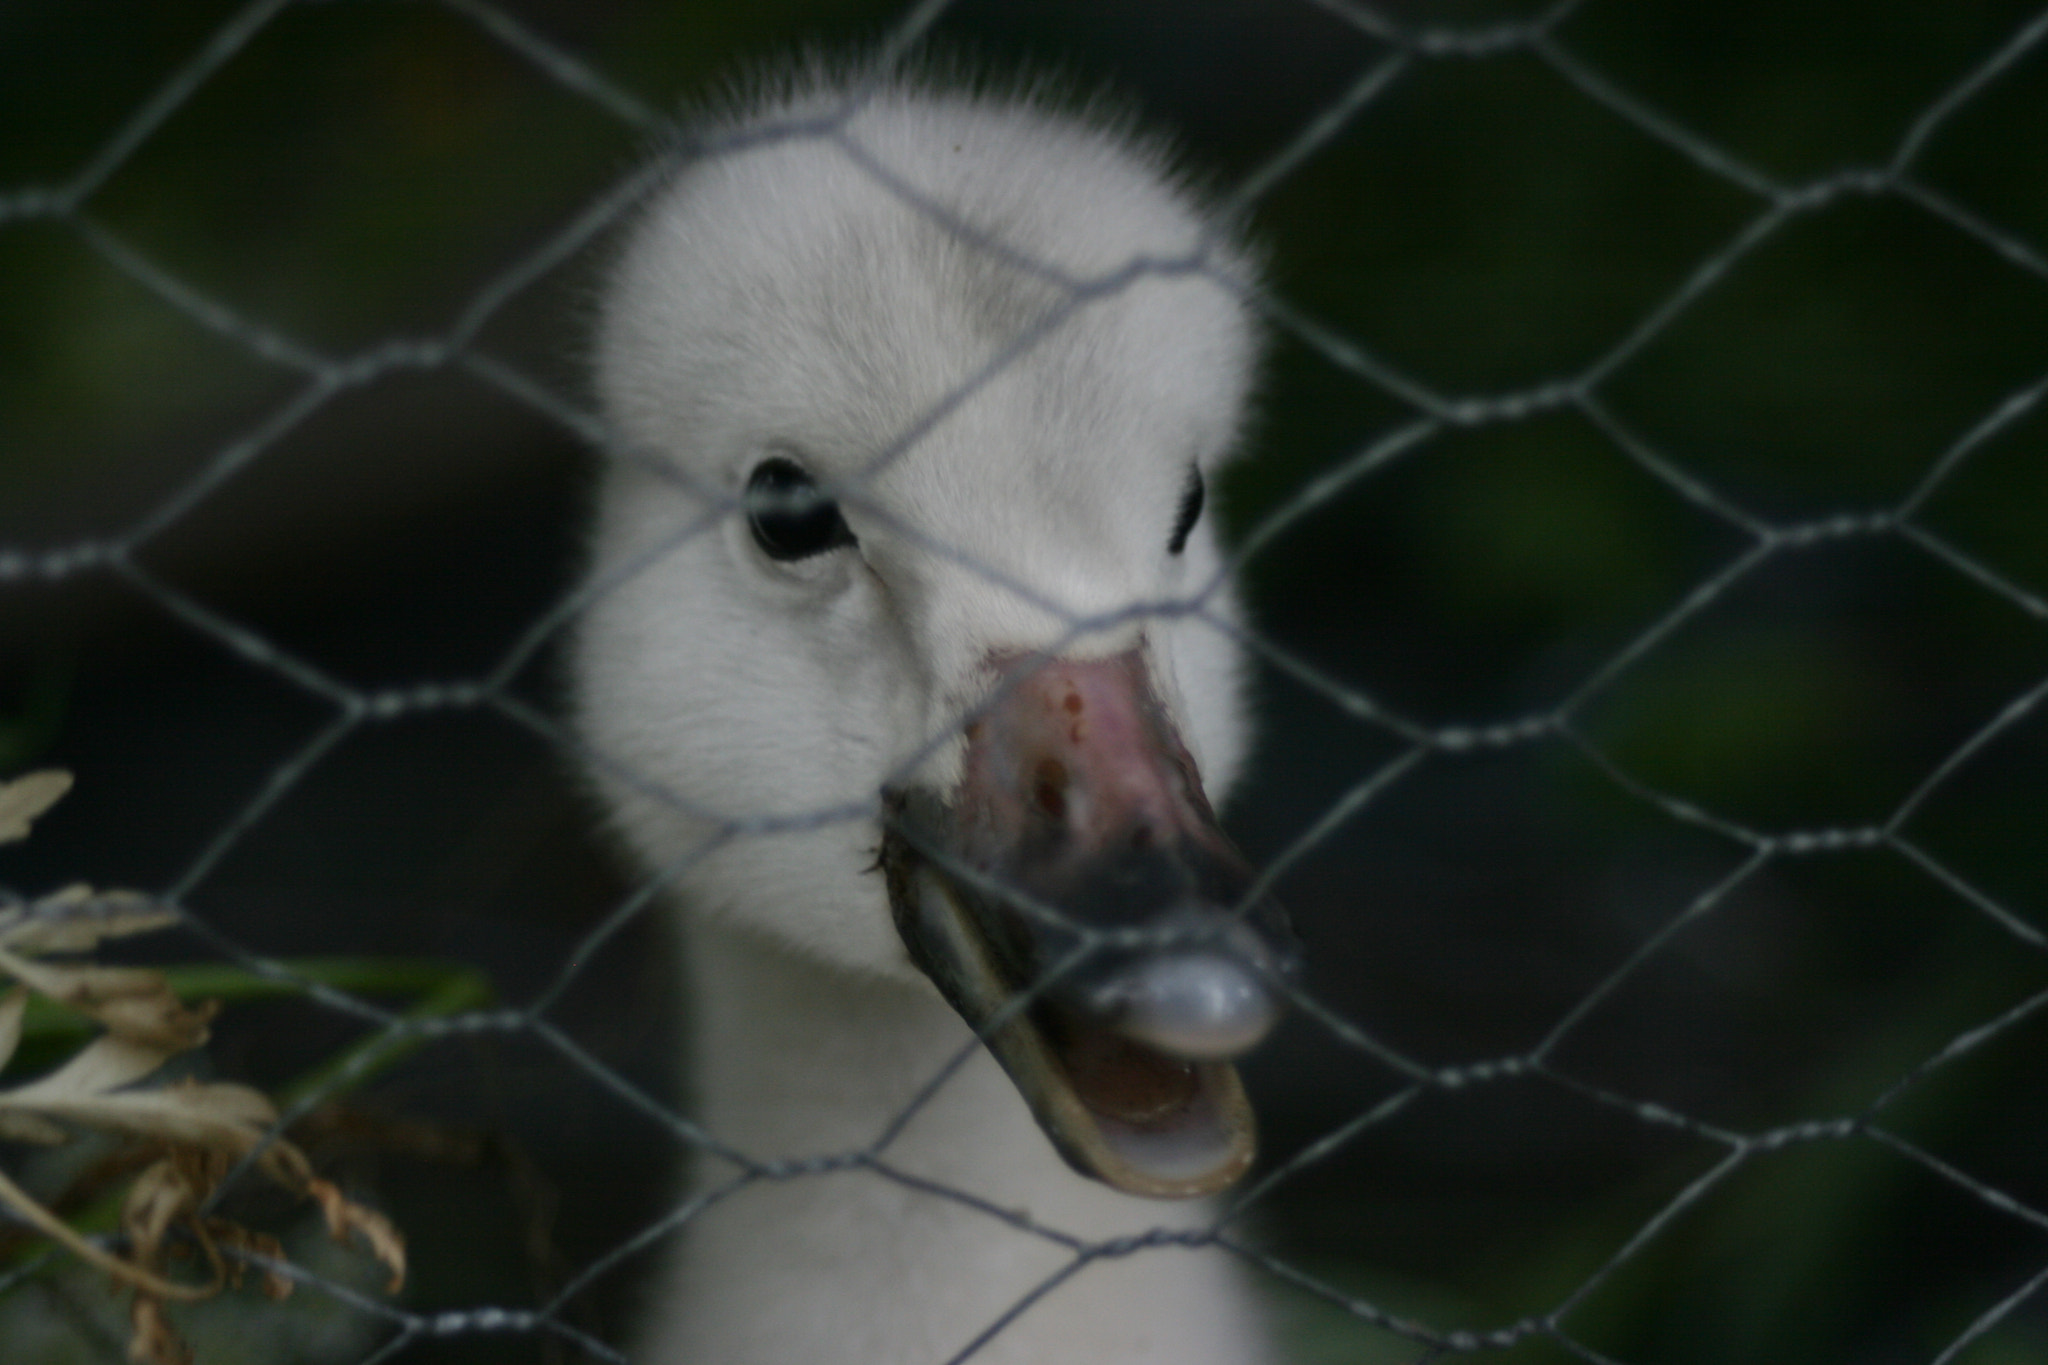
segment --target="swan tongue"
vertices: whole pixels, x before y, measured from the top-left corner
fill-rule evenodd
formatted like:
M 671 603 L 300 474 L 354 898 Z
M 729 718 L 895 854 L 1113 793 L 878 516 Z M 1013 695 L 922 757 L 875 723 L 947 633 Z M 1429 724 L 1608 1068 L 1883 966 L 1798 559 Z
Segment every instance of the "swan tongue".
M 1263 1039 L 1280 1012 L 1269 980 L 1292 969 L 1293 939 L 1278 908 L 1263 900 L 1240 912 L 1252 875 L 1217 827 L 1189 756 L 1151 690 L 1142 657 L 1135 651 L 1098 661 L 996 661 L 1006 675 L 995 699 L 968 728 L 965 777 L 949 801 L 917 790 L 892 794 L 882 856 L 899 931 L 913 958 L 1003 1064 L 1054 1145 L 1075 1169 L 1130 1193 L 1175 1198 L 1215 1193 L 1241 1177 L 1255 1155 L 1255 1121 L 1231 1059 Z
M 1085 1108 L 1101 1118 L 1133 1127 L 1157 1126 L 1188 1110 L 1199 1098 L 1201 1080 L 1195 1063 L 1166 1056 L 1097 1026 L 1061 1020 L 1067 1027 L 1048 1027 L 1042 1014 L 1038 1022 L 1052 1046 L 1057 1063 Z

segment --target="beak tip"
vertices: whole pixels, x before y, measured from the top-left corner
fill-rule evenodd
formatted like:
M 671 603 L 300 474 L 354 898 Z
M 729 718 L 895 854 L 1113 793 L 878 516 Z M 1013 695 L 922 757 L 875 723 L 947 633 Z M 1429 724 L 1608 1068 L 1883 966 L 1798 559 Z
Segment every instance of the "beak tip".
M 1281 1000 L 1247 965 L 1230 955 L 1199 951 L 1144 960 L 1095 989 L 1092 1004 L 1101 1017 L 1114 1020 L 1114 1031 L 1160 1052 L 1189 1062 L 1228 1061 L 1248 1052 L 1269 1034 L 1282 1014 Z

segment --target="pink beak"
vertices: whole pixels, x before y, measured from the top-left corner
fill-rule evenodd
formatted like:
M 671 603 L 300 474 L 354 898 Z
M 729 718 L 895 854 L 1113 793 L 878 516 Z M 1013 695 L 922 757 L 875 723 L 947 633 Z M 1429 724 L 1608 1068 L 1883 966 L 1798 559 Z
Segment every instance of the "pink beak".
M 964 776 L 949 801 L 898 793 L 884 854 L 899 928 L 915 960 L 1003 1061 L 1057 1147 L 1080 1170 L 1136 1193 L 1185 1196 L 1224 1188 L 1249 1165 L 1253 1146 L 1251 1116 L 1230 1061 L 1263 1040 L 1280 1015 L 1279 983 L 1294 970 L 1298 951 L 1284 915 L 1270 900 L 1249 901 L 1254 876 L 1218 826 L 1191 758 L 1154 691 L 1140 650 L 1096 660 L 1001 658 L 996 698 L 968 725 Z

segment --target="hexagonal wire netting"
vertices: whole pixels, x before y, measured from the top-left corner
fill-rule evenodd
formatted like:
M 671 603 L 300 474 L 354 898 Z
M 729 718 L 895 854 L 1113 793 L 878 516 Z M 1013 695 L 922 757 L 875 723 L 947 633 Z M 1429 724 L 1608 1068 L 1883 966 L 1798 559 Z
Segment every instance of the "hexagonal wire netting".
M 1249 296 L 1278 346 L 1251 452 L 1224 491 L 1271 733 L 1232 821 L 1300 920 L 1311 961 L 1287 1031 L 1248 1073 L 1268 1122 L 1266 1162 L 1223 1204 L 1209 1238 L 1268 1287 L 1289 1359 L 2020 1361 L 2048 1354 L 2048 1163 L 2041 1157 L 2048 649 L 2048 10 L 1560 4 L 1503 18 L 1420 4 L 1046 8 L 1041 31 L 1003 7 L 931 0 L 882 17 L 881 67 L 936 37 L 1131 67 L 1145 107 L 1180 122 L 1271 251 L 1270 280 Z M 624 1357 L 623 1304 L 647 1251 L 691 1215 L 660 1174 L 699 1143 L 666 1062 L 676 1001 L 648 946 L 659 885 L 618 885 L 583 839 L 550 652 L 593 590 L 575 585 L 572 504 L 604 436 L 579 385 L 574 334 L 606 235 L 680 157 L 745 153 L 671 138 L 659 71 L 701 33 L 653 8 L 259 3 L 225 16 L 186 10 L 18 21 L 15 150 L 0 181 L 0 241 L 24 357 L 5 392 L 0 768 L 71 767 L 80 790 L 7 857 L 16 900 L 71 878 L 138 887 L 181 917 L 163 960 L 225 962 L 270 985 L 221 1017 L 213 1064 L 273 1087 L 299 1072 L 285 1118 L 412 1234 L 415 1285 L 394 1301 L 345 1256 L 295 1251 L 292 1303 L 194 1310 L 202 1357 L 335 1359 Z M 16 1238 L 0 1286 L 11 1359 L 113 1359 L 123 1344 L 85 1281 Z M 882 1146 L 793 1166 L 739 1159 L 734 1187 L 857 1163 L 888 1172 Z M 1167 270 L 1215 271 L 1204 258 L 1137 261 L 1075 297 Z M 503 1003 L 419 1001 L 484 969 Z M 868 162 L 837 116 L 798 130 Z M 1020 1221 L 1072 1254 L 1063 1278 L 1108 1251 Z

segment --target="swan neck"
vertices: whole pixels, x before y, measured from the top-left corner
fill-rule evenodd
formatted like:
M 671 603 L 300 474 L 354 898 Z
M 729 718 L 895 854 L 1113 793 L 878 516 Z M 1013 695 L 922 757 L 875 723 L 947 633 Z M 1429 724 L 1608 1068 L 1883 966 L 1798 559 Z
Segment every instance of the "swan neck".
M 744 932 L 696 922 L 685 935 L 696 1020 L 691 1075 L 700 1113 L 712 1133 L 755 1158 L 767 1160 L 824 1156 L 867 1148 L 876 1142 L 973 1040 L 965 1026 L 930 988 L 917 981 L 894 981 L 821 964 Z M 989 1136 L 984 1130 L 1025 1118 L 999 1089 L 990 1093 L 996 1112 L 977 1114 L 959 1085 L 988 1068 L 972 1053 L 962 1071 L 948 1078 L 941 1104 L 949 1141 Z
M 892 981 L 832 968 L 744 934 L 696 921 L 685 929 L 695 1017 L 693 1057 L 697 1117 L 720 1142 L 758 1162 L 824 1160 L 830 1168 L 752 1183 L 720 1159 L 693 1162 L 698 1189 L 731 1194 L 705 1207 L 684 1232 L 646 1339 L 645 1358 L 661 1365 L 788 1365 L 916 1365 L 953 1359 L 989 1327 L 1059 1282 L 1058 1308 L 1026 1312 L 974 1356 L 977 1365 L 1172 1360 L 1184 1365 L 1261 1365 L 1267 1358 L 1235 1267 L 1221 1252 L 1176 1249 L 1110 1259 L 1065 1282 L 1074 1264 L 1070 1238 L 1123 1239 L 1162 1226 L 1202 1228 L 1214 1214 L 1205 1204 L 1137 1200 L 1075 1175 L 1060 1162 L 1006 1075 L 935 991 L 919 981 Z M 1043 1237 L 1005 1224 L 1004 1209 L 1060 1234 Z M 841 1167 L 835 1159 L 859 1154 L 870 1160 Z

